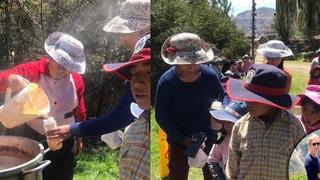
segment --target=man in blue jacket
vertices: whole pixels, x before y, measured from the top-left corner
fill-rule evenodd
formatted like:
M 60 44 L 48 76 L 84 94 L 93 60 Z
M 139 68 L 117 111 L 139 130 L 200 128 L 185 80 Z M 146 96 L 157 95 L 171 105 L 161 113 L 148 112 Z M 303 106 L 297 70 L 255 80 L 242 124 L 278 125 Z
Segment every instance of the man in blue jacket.
M 318 155 L 318 151 L 320 146 L 320 139 L 318 135 L 314 134 L 312 134 L 308 139 L 308 146 L 309 152 L 306 156 L 305 161 L 305 167 L 307 174 L 308 180 L 315 180 L 320 179 L 320 160 Z

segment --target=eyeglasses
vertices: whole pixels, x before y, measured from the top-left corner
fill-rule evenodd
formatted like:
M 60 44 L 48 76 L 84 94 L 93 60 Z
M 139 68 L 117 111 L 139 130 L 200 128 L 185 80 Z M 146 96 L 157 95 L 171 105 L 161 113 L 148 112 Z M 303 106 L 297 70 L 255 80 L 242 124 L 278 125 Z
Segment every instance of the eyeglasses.
M 320 142 L 315 142 L 317 143 L 312 143 L 313 146 L 320 146 Z

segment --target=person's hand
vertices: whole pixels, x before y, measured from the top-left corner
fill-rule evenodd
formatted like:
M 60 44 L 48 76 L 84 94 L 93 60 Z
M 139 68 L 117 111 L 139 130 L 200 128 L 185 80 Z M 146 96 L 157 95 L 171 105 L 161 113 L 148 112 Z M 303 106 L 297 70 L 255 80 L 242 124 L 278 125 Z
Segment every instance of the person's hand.
M 23 76 L 12 74 L 10 76 L 9 74 L 8 82 L 8 86 L 12 89 L 13 93 L 14 91 L 15 93 L 20 91 L 27 86 L 30 82 L 22 77 Z
M 185 137 L 182 142 L 183 144 L 187 146 L 196 141 L 197 140 L 190 136 L 186 137 Z
M 320 179 L 320 171 L 317 175 L 318 179 Z
M 70 137 L 71 137 L 70 125 L 63 125 L 61 126 L 57 126 L 57 127 L 46 132 L 46 136 L 49 138 L 59 138 L 63 140 L 65 140 L 69 138 Z

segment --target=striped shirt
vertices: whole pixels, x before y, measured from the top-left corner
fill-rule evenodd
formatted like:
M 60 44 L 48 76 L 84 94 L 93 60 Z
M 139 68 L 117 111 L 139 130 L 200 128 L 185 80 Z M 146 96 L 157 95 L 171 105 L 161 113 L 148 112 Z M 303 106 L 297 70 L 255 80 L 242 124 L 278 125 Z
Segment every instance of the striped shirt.
M 227 162 L 226 173 L 227 179 L 251 179 L 268 180 L 277 179 L 281 180 L 288 179 L 288 165 L 291 153 L 292 153 L 295 147 L 305 135 L 305 134 L 302 124 L 292 115 L 286 111 L 280 110 L 275 120 L 269 128 L 266 128 L 265 124 L 261 119 L 257 118 L 251 117 L 249 113 L 242 117 L 235 125 L 233 129 L 229 146 L 229 158 Z
M 140 115 L 140 117 L 127 127 L 123 139 L 123 143 L 121 147 L 120 154 L 120 162 L 119 167 L 120 171 L 120 175 L 119 180 L 150 180 L 150 136 L 149 113 L 146 111 Z

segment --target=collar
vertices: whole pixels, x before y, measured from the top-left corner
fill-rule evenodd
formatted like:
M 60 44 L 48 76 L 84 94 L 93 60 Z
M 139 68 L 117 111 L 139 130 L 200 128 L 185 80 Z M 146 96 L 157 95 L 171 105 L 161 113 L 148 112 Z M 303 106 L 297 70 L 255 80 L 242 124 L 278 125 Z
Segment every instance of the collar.
M 139 104 L 134 103 L 131 103 L 130 108 L 130 110 L 132 114 L 135 118 L 139 118 L 140 116 L 145 110 L 141 109 L 138 105 Z

